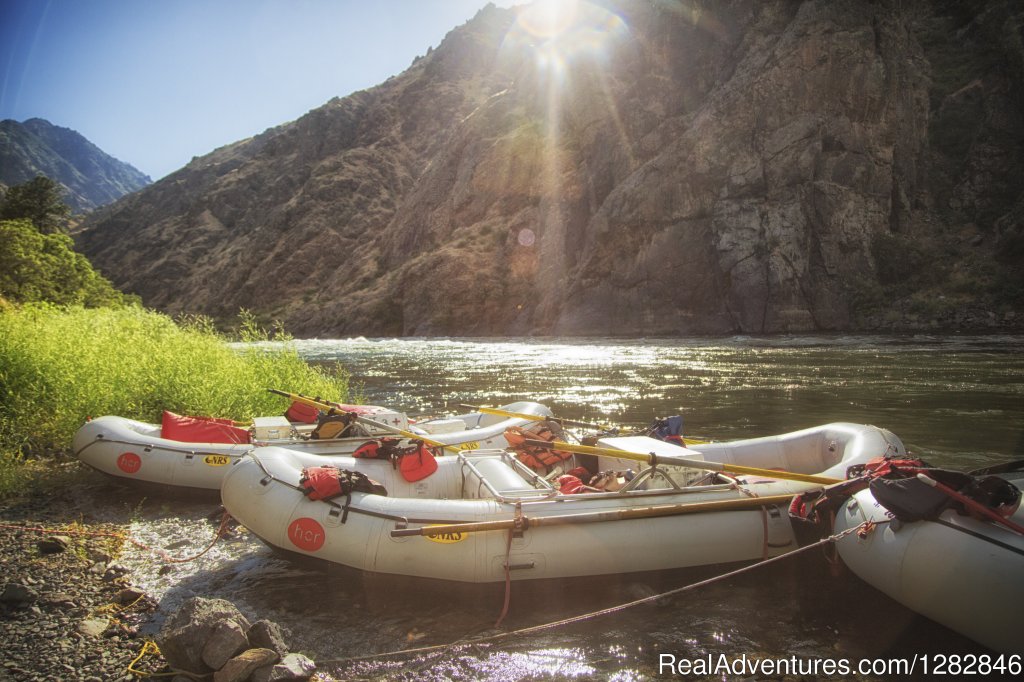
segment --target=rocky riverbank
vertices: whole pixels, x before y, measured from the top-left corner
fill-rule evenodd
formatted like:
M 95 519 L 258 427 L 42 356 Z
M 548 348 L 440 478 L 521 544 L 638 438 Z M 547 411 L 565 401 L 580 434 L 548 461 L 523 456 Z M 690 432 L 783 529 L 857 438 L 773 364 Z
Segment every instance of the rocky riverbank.
M 74 487 L 61 487 L 60 495 L 53 489 L 39 490 L 19 500 L 0 503 L 0 626 L 0 641 L 4 654 L 0 667 L 0 682 L 129 682 L 156 673 L 164 673 L 171 682 L 202 680 L 229 682 L 309 679 L 314 665 L 307 658 L 288 653 L 279 627 L 268 621 L 260 621 L 260 631 L 270 628 L 277 636 L 257 641 L 255 634 L 235 643 L 209 636 L 218 629 L 233 634 L 218 621 L 191 618 L 188 613 L 162 614 L 193 635 L 192 620 L 211 631 L 199 633 L 204 641 L 217 639 L 217 655 L 224 658 L 217 670 L 201 663 L 203 675 L 173 675 L 169 662 L 140 627 L 151 620 L 159 608 L 157 601 L 132 584 L 132 573 L 117 560 L 127 541 L 127 526 L 94 517 L 74 504 Z M 257 665 L 227 665 L 236 654 L 249 654 L 250 644 L 262 653 Z M 192 645 L 174 641 L 175 632 L 158 636 L 171 653 Z
M 76 520 L 36 499 L 0 509 L 0 563 L 3 567 L 0 592 L 0 640 L 3 644 L 4 659 L 0 666 L 0 679 L 21 682 L 51 681 L 112 682 L 138 679 L 128 667 L 140 655 L 145 642 L 138 634 L 138 627 L 155 609 L 155 603 L 130 585 L 130 578 L 116 560 L 123 541 L 118 537 L 122 531 L 117 525 Z M 133 667 L 141 672 L 156 672 L 165 666 L 160 656 L 143 656 Z

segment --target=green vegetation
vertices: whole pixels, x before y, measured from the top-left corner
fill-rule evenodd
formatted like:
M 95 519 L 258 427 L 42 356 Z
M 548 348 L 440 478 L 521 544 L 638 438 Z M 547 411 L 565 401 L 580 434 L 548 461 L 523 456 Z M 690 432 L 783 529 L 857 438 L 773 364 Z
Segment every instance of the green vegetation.
M 47 177 L 41 175 L 25 183 L 10 187 L 0 203 L 0 220 L 18 220 L 22 219 L 30 221 L 38 231 L 44 234 L 51 234 L 66 231 L 70 209 L 62 200 L 63 190 L 59 184 Z
M 30 181 L 10 188 L 0 202 L 0 300 L 16 304 L 42 302 L 60 305 L 83 305 L 87 307 L 115 306 L 138 302 L 136 298 L 117 291 L 110 282 L 95 270 L 85 256 L 74 251 L 72 239 L 64 234 L 70 209 L 61 199 L 62 190 L 59 184 L 44 176 L 39 176 Z
M 0 313 L 0 498 L 10 493 L 33 472 L 25 462 L 68 450 L 75 430 L 89 417 L 114 414 L 156 423 L 164 409 L 184 414 L 221 416 L 241 420 L 260 415 L 284 413 L 283 399 L 265 391 L 270 387 L 323 396 L 332 400 L 345 400 L 348 390 L 347 375 L 339 368 L 310 367 L 289 345 L 254 343 L 235 347 L 215 331 L 209 319 L 195 316 L 177 324 L 167 316 L 135 306 L 96 309 L 66 308 L 40 304 L 17 307 Z M 242 312 L 239 338 L 249 342 L 287 339 L 279 332 L 275 335 L 259 327 L 251 315 Z
M 85 256 L 74 251 L 71 238 L 61 233 L 42 234 L 28 219 L 0 221 L 0 297 L 14 303 L 46 302 L 61 305 L 82 305 L 91 307 L 123 305 L 136 299 L 132 296 L 127 296 L 116 290 L 107 279 L 95 271 Z

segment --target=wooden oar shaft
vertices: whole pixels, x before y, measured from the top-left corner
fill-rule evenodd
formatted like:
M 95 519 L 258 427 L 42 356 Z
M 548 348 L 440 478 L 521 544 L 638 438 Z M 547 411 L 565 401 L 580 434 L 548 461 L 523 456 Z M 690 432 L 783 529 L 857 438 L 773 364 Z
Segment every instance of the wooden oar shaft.
M 720 463 L 690 458 L 682 455 L 641 454 L 615 449 L 578 445 L 560 442 L 549 442 L 541 440 L 527 440 L 526 444 L 571 452 L 646 462 L 650 464 L 657 463 L 712 471 L 761 476 L 784 480 L 789 480 L 826 485 L 841 482 L 841 479 L 783 471 Z
M 522 525 L 527 528 L 639 519 L 709 512 L 742 511 L 780 504 L 789 504 L 793 495 L 775 495 L 762 497 L 744 497 L 735 499 L 616 509 L 551 516 L 522 517 Z M 425 526 L 419 528 L 391 530 L 391 537 L 427 536 L 450 533 L 468 533 L 510 529 L 516 526 L 516 519 Z

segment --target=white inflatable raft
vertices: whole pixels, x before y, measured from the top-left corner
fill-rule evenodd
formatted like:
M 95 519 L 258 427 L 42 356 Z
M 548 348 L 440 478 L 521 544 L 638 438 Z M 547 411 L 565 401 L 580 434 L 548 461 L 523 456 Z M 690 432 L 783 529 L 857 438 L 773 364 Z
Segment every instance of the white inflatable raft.
M 941 513 L 937 521 L 899 522 L 878 502 L 869 490 L 863 490 L 843 505 L 835 521 L 835 531 L 842 531 L 870 520 L 880 524 L 871 532 L 860 536 L 852 534 L 838 541 L 838 551 L 845 564 L 861 579 L 911 609 L 996 651 L 1011 654 L 1024 653 L 1024 634 L 1019 627 L 1024 601 L 1024 536 L 1000 525 L 947 510 Z M 1019 487 L 1024 489 L 1024 473 L 1003 476 Z M 1023 505 L 1009 519 L 1024 526 L 1024 509 Z
M 122 478 L 161 484 L 216 490 L 229 466 L 257 447 L 275 445 L 299 449 L 315 457 L 350 453 L 371 438 L 394 434 L 387 430 L 366 427 L 361 436 L 311 441 L 303 437 L 313 425 L 295 426 L 283 418 L 256 418 L 251 443 L 191 443 L 161 438 L 161 426 L 116 416 L 104 416 L 87 422 L 77 431 L 73 440 L 73 451 L 81 461 L 102 472 Z M 358 406 L 363 417 L 461 449 L 471 449 L 507 446 L 504 433 L 509 426 L 521 426 L 531 423 L 528 419 L 510 418 L 477 412 L 410 424 L 405 414 L 374 406 Z M 500 408 L 508 412 L 551 416 L 551 411 L 542 404 L 531 402 L 517 402 Z
M 222 485 L 222 500 L 228 512 L 270 545 L 372 572 L 478 583 L 502 581 L 521 580 L 622 573 L 754 560 L 791 551 L 798 547 L 786 512 L 790 495 L 822 485 L 767 478 L 741 477 L 739 487 L 722 477 L 689 468 L 658 465 L 642 469 L 622 491 L 562 495 L 504 451 L 475 451 L 438 459 L 439 469 L 427 478 L 410 484 L 388 462 L 322 456 L 276 447 L 259 448 L 230 468 Z M 697 452 L 644 437 L 608 438 L 599 443 L 604 447 L 645 454 L 651 451 L 713 461 L 844 478 L 847 467 L 886 454 L 903 454 L 903 446 L 893 434 L 875 427 L 836 423 L 779 436 L 705 445 Z M 326 464 L 344 469 L 355 467 L 386 487 L 388 496 L 358 492 L 327 502 L 309 500 L 298 486 L 303 468 Z M 518 517 L 523 530 L 511 537 L 503 530 L 480 532 L 418 530 L 428 526 L 484 522 L 508 525 Z M 743 510 L 718 511 L 704 502 Z M 622 460 L 624 466 L 637 467 L 636 461 Z M 601 468 L 615 461 L 602 457 Z M 413 538 L 403 533 L 426 533 Z

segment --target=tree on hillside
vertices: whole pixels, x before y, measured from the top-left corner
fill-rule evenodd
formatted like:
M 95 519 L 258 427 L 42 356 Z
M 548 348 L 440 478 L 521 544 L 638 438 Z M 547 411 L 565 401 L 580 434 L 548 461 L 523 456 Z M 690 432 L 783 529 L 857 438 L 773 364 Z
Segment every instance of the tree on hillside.
M 27 182 L 10 187 L 0 203 L 0 220 L 14 220 L 25 219 L 30 221 L 43 235 L 66 231 L 70 208 L 62 200 L 63 191 L 60 184 L 45 176 L 40 175 Z
M 43 234 L 27 220 L 0 221 L 0 297 L 14 303 L 47 302 L 62 305 L 84 305 L 88 307 L 117 306 L 137 299 L 117 291 L 106 278 L 94 270 L 85 256 L 73 250 L 71 237 L 63 234 Z

